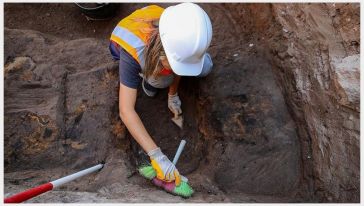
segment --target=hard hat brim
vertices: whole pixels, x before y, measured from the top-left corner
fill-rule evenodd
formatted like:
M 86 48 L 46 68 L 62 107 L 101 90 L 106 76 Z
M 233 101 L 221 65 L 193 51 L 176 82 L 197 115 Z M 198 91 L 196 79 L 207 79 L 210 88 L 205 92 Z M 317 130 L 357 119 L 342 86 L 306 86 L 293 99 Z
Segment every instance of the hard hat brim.
M 201 73 L 203 68 L 204 58 L 201 58 L 201 60 L 195 63 L 188 63 L 175 61 L 174 59 L 169 57 L 169 52 L 165 50 L 167 58 L 173 72 L 178 75 L 181 76 L 197 76 Z

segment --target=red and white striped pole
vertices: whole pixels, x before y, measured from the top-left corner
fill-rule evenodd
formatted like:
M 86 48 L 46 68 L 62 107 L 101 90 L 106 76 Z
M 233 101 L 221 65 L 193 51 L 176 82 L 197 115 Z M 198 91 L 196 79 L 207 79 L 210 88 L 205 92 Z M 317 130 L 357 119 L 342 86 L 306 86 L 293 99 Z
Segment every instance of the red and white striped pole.
M 89 168 L 67 176 L 50 182 L 44 184 L 30 189 L 20 193 L 14 195 L 5 199 L 3 203 L 20 203 L 34 197 L 51 190 L 64 184 L 74 180 L 78 178 L 96 171 L 102 169 L 104 165 L 103 164 L 99 164 L 97 165 Z

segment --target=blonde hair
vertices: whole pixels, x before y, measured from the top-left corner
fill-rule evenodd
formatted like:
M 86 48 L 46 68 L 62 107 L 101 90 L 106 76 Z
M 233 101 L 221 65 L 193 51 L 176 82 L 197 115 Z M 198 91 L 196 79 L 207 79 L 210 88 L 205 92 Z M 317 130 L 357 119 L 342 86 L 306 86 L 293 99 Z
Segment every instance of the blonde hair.
M 144 50 L 145 62 L 145 66 L 143 72 L 144 77 L 147 78 L 151 76 L 157 76 L 162 68 L 160 64 L 160 58 L 161 56 L 165 56 L 159 33 L 158 28 L 155 28 L 151 33 Z

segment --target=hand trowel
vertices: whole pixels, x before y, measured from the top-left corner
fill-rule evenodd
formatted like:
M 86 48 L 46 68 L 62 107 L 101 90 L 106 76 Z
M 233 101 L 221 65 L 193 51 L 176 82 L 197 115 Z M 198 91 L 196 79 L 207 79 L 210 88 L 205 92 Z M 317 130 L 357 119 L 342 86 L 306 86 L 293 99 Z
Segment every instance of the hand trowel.
M 171 119 L 173 123 L 174 122 L 180 129 L 183 129 L 183 118 L 182 114 L 178 115 L 179 114 L 175 113 L 173 118 Z

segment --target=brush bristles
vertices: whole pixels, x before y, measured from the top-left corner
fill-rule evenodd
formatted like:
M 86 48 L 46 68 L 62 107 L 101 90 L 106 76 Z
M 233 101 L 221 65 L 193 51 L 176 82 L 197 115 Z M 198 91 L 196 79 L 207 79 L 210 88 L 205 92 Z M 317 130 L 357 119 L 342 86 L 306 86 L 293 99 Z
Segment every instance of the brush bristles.
M 141 166 L 138 170 L 141 175 L 146 178 L 150 180 L 152 180 L 155 176 L 156 178 L 156 173 L 153 167 L 148 165 L 144 166 Z
M 175 194 L 186 198 L 191 197 L 194 192 L 192 188 L 191 188 L 189 184 L 183 181 L 182 181 L 180 185 L 174 189 L 173 193 L 175 193 Z

